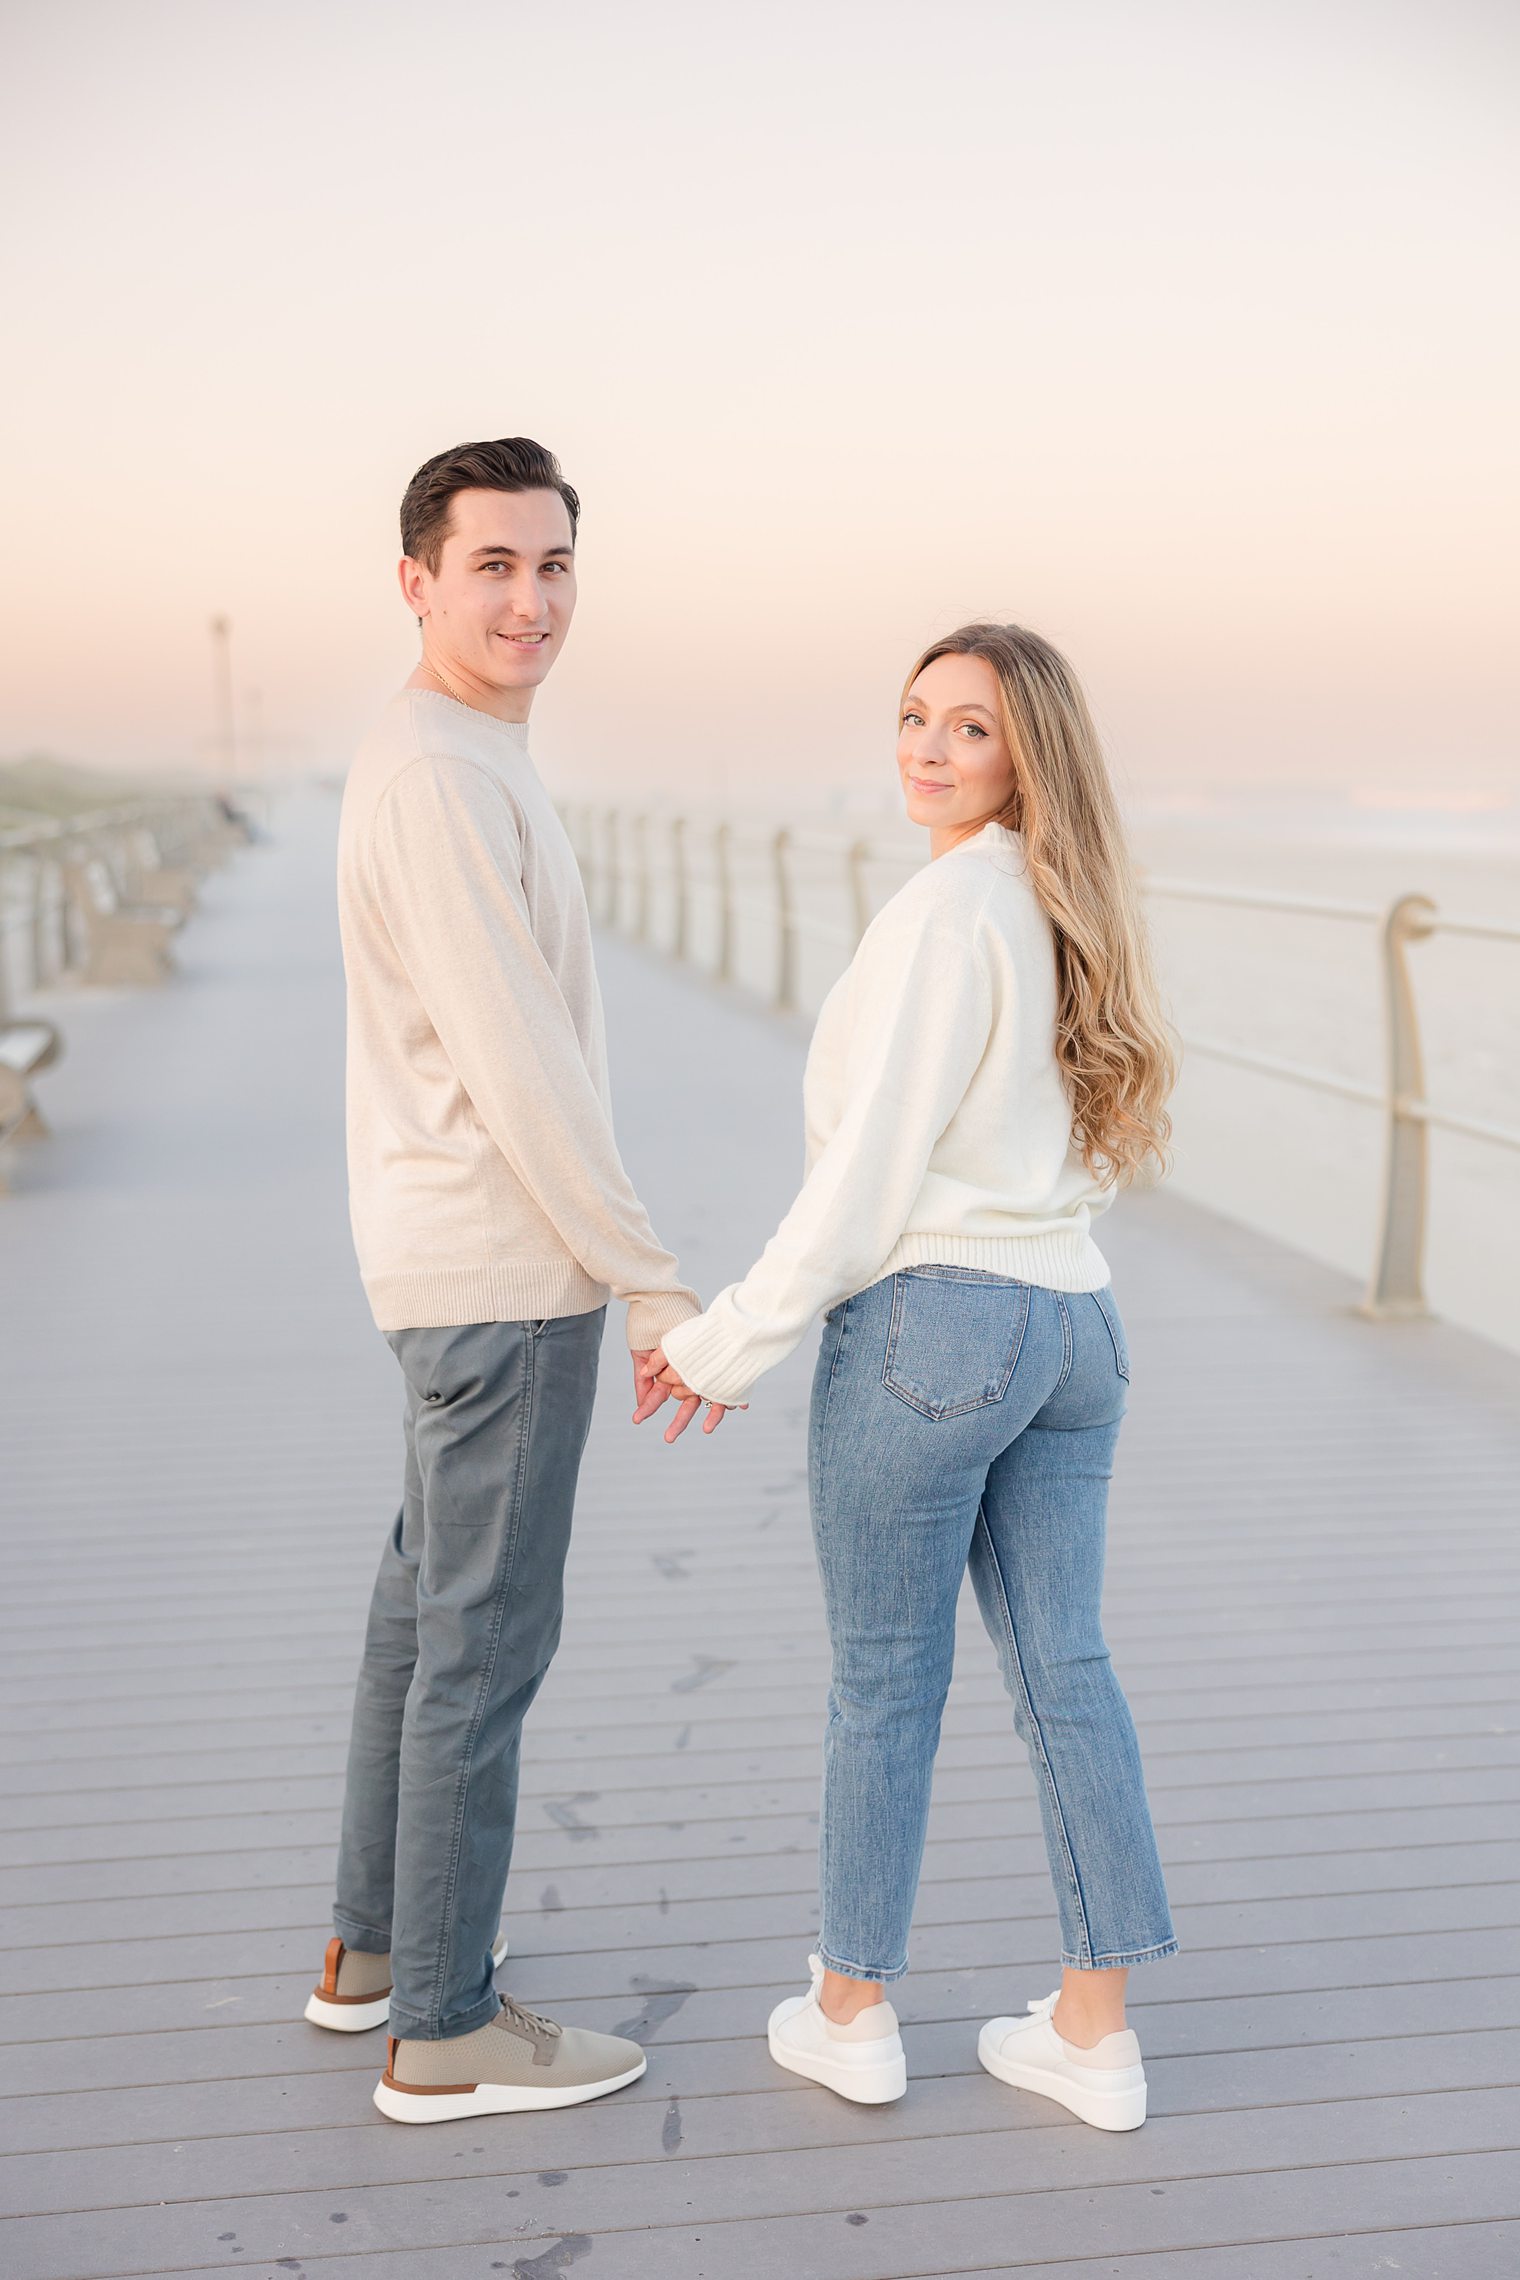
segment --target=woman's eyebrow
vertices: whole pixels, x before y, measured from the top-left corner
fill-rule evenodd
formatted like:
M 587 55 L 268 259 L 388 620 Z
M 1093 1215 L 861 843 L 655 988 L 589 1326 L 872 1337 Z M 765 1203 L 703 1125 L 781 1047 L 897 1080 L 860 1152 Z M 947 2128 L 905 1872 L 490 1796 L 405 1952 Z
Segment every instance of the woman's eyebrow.
M 980 714 L 986 719 L 995 723 L 997 718 L 991 710 L 976 703 L 963 703 L 947 708 L 951 715 L 975 712 Z M 903 700 L 903 710 L 913 707 L 924 709 L 922 700 L 910 695 Z

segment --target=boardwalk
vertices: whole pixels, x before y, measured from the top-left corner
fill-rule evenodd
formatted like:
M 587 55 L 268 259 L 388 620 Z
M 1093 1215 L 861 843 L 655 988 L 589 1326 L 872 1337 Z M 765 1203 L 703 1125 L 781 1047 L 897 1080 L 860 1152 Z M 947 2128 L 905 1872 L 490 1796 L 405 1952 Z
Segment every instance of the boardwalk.
M 1103 2137 L 978 2073 L 975 2023 L 1049 1990 L 1056 1942 L 1031 1784 L 972 1614 L 947 1724 L 905 2012 L 913 2085 L 896 2109 L 856 2110 L 771 2068 L 759 2030 L 770 2002 L 797 1984 L 812 1927 L 818 1724 L 825 1663 L 807 1533 L 801 1435 L 809 1357 L 799 1354 L 710 1445 L 633 1435 L 619 1339 L 611 1334 L 578 1526 L 565 1648 L 529 1727 L 506 1981 L 528 2001 L 645 2039 L 650 2073 L 630 2093 L 584 2111 L 406 2132 L 369 2105 L 380 2045 L 308 2029 L 298 2014 L 322 1949 L 349 1692 L 371 1564 L 396 1491 L 396 1372 L 358 1296 L 344 1221 L 339 1109 L 341 1005 L 328 891 L 333 807 L 312 802 L 213 885 L 170 990 L 68 1004 L 71 1057 L 47 1083 L 59 1137 L 21 1163 L 0 1214 L 0 1475 L 5 1513 L 2 2207 L 6 2280 L 205 2273 L 374 2280 L 921 2280 L 1018 2273 L 1022 2280 L 1500 2280 L 1520 2267 L 1520 1973 L 1514 1605 L 1520 1365 L 1441 1327 L 1370 1328 L 1340 1278 L 1163 1197 L 1123 1205 L 1110 1242 L 1135 1349 L 1136 1408 L 1121 1457 L 1110 1570 L 1110 1637 L 1137 1711 L 1185 1954 L 1134 1977 L 1154 2118 L 1134 2137 Z M 604 957 L 625 1152 L 659 1224 L 706 1287 L 745 1264 L 787 1196 L 796 1160 L 799 1033 L 611 940 Z

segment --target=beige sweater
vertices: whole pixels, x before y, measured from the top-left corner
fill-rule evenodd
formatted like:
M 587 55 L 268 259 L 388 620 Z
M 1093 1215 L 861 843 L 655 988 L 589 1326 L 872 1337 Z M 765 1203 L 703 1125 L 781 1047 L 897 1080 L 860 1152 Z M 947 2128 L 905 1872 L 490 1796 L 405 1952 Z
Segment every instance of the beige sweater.
M 1057 985 L 1052 929 L 1029 880 L 1020 838 L 995 823 L 925 867 L 876 916 L 819 1016 L 804 1078 L 807 1178 L 794 1204 L 751 1272 L 665 1340 L 666 1355 L 696 1392 L 725 1404 L 742 1400 L 758 1377 L 792 1351 L 818 1313 L 888 1275 L 931 1263 L 969 1268 L 1066 1292 L 1090 1291 L 1108 1282 L 1108 1268 L 1090 1230 L 1113 1194 L 1089 1173 L 1072 1138 L 1072 1110 L 1055 1056 Z
M 529 757 L 526 731 L 437 694 L 403 689 L 360 748 L 345 789 L 339 838 L 338 901 L 348 993 L 347 1118 L 351 1220 L 364 1286 L 381 1330 L 568 1316 L 595 1310 L 612 1295 L 628 1299 L 628 1344 L 645 1349 L 698 1310 L 672 1255 L 658 1244 L 619 1159 L 611 1121 L 603 1020 L 583 887 L 570 843 Z

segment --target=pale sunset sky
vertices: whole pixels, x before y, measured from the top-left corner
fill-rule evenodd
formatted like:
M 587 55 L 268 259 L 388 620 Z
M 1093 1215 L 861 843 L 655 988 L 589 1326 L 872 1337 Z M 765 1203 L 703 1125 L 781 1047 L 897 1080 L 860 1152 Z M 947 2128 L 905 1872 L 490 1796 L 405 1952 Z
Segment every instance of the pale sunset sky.
M 969 614 L 1017 617 L 1064 645 L 1088 680 L 1122 777 L 1139 793 L 1212 785 L 1501 794 L 1517 780 L 1516 102 L 1520 17 L 1496 0 L 1097 0 L 717 6 L 364 0 L 59 0 L 6 14 L 4 119 L 8 454 L 0 756 L 42 751 L 105 764 L 206 762 L 212 714 L 206 619 L 231 615 L 239 692 L 256 687 L 278 763 L 335 769 L 415 653 L 393 576 L 398 495 L 419 460 L 461 438 L 528 432 L 553 446 L 584 497 L 580 613 L 567 656 L 535 712 L 535 745 L 557 782 L 814 805 L 889 778 L 897 682 L 919 644 Z

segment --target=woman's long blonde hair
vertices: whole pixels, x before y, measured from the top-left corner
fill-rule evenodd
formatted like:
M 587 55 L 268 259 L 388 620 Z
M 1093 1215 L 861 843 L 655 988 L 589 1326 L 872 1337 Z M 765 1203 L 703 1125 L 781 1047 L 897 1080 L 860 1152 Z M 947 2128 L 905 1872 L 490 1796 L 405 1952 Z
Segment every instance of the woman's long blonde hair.
M 996 673 L 1004 734 L 1016 777 L 1012 798 L 995 820 L 1021 834 L 1031 883 L 1053 927 L 1057 974 L 1056 1055 L 1073 1108 L 1074 1135 L 1089 1170 L 1106 1183 L 1128 1184 L 1151 1162 L 1164 1170 L 1171 1127 L 1165 1104 L 1176 1075 L 1176 1054 L 1162 1011 L 1122 823 L 1101 745 L 1079 682 L 1066 660 L 1043 638 L 1016 625 L 970 624 L 932 644 L 915 663 L 904 690 L 937 658 L 954 654 L 983 658 Z

